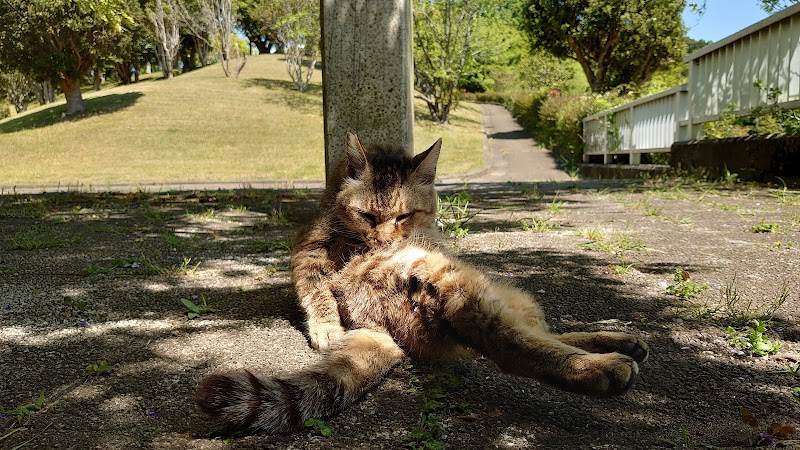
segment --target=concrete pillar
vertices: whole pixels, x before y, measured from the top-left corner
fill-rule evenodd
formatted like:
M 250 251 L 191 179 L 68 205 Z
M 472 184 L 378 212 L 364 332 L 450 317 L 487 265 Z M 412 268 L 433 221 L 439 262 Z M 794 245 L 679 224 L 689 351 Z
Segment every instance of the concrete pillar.
M 322 33 L 326 182 L 330 184 L 334 169 L 345 154 L 347 130 L 356 133 L 365 144 L 390 144 L 402 146 L 413 152 L 413 103 L 412 0 L 322 0 Z

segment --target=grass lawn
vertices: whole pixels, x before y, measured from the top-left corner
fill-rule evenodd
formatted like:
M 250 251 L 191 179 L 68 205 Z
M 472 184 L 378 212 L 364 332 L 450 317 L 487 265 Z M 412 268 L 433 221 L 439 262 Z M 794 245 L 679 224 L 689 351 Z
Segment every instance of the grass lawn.
M 128 86 L 121 86 L 85 95 L 87 112 L 79 118 L 63 118 L 64 101 L 43 107 L 0 121 L 0 146 L 3 162 L 0 166 L 0 186 L 69 184 L 90 185 L 98 188 L 115 183 L 131 183 L 214 181 L 320 180 L 324 178 L 324 158 L 321 79 L 318 71 L 310 90 L 303 94 L 293 90 L 280 55 L 263 55 L 250 58 L 240 79 L 225 79 L 219 66 L 214 65 L 167 80 L 152 79 Z M 464 173 L 483 165 L 483 136 L 480 130 L 479 105 L 465 102 L 453 113 L 451 125 L 435 125 L 426 118 L 427 108 L 420 100 L 416 100 L 417 123 L 415 127 L 416 152 L 422 151 L 440 137 L 445 141 L 440 170 L 441 175 Z

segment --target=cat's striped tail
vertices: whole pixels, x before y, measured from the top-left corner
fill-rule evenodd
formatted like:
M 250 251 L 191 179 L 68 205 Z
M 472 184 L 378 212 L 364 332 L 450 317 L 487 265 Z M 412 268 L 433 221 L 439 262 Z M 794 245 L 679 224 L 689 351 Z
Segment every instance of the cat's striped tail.
M 348 332 L 328 350 L 323 352 L 321 361 L 298 373 L 270 378 L 260 378 L 248 371 L 232 374 L 212 375 L 202 381 L 195 394 L 195 401 L 203 411 L 213 417 L 224 421 L 237 431 L 277 433 L 286 432 L 296 428 L 310 418 L 324 418 L 347 408 L 385 377 L 388 371 L 404 358 L 404 353 L 388 334 L 365 329 L 360 329 Z

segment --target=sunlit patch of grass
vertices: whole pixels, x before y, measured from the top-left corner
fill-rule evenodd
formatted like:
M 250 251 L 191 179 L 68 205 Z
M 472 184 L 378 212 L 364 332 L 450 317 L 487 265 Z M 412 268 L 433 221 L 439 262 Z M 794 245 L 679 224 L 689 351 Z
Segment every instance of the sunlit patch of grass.
M 640 238 L 623 233 L 615 232 L 607 233 L 594 227 L 593 229 L 579 230 L 578 235 L 590 241 L 579 245 L 583 248 L 621 257 L 629 253 L 643 251 L 652 251 L 653 249 L 644 244 Z
M 64 101 L 39 107 L 0 121 L 0 149 L 14 149 L 14 158 L 7 158 L 0 167 L 0 179 L 4 185 L 77 183 L 102 189 L 110 183 L 152 183 L 169 182 L 324 179 L 324 146 L 321 75 L 318 70 L 307 93 L 292 89 L 281 54 L 251 56 L 239 79 L 228 79 L 213 65 L 180 75 L 171 80 L 155 80 L 86 93 L 87 114 L 74 119 L 61 119 Z M 441 137 L 444 143 L 439 169 L 439 175 L 464 173 L 483 166 L 484 151 L 479 104 L 462 102 L 452 111 L 450 124 L 438 125 L 425 118 L 425 103 L 416 98 L 414 107 L 423 113 L 415 125 L 416 152 L 424 150 Z

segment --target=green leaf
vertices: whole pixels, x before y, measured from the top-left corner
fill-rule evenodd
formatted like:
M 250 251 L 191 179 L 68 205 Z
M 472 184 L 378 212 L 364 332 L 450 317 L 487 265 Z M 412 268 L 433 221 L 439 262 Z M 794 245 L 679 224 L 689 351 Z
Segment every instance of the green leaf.
M 190 300 L 185 298 L 180 299 L 184 306 L 194 313 L 200 314 L 199 313 L 201 312 L 199 307 L 194 303 Z

